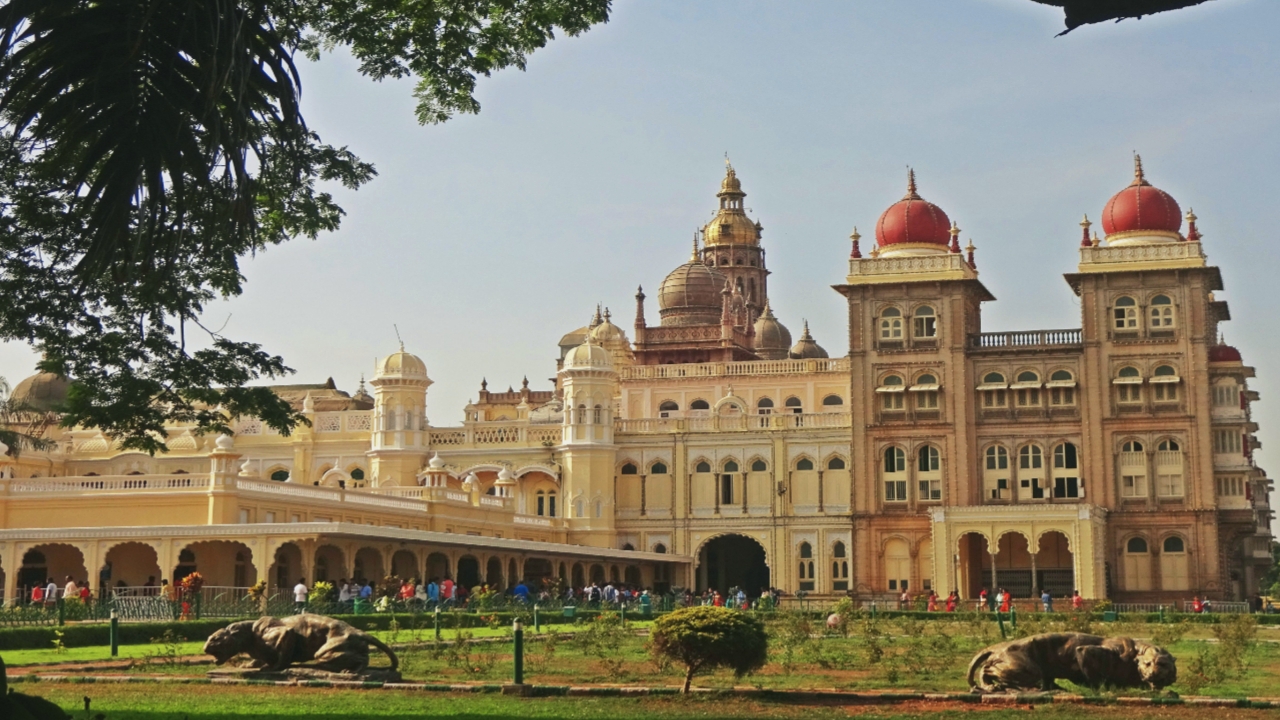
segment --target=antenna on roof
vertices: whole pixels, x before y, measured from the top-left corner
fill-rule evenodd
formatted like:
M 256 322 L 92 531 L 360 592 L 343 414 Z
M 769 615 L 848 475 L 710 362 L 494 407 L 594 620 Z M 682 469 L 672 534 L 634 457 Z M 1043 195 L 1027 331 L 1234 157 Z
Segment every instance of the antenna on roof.
M 398 326 L 393 322 L 393 327 L 399 343 L 401 351 L 404 351 L 404 344 L 402 339 L 398 331 Z

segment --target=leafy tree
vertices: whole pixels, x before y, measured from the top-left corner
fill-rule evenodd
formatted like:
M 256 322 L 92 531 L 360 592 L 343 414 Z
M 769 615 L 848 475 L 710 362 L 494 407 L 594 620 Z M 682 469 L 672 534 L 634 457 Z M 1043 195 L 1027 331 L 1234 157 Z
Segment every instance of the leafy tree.
M 253 343 L 233 340 L 199 322 L 208 302 L 242 292 L 241 259 L 297 236 L 314 237 L 337 228 L 344 211 L 316 183 L 335 182 L 356 189 L 376 175 L 373 167 L 346 149 L 325 144 L 307 125 L 299 110 L 300 78 L 294 63 L 298 52 L 317 59 L 324 50 L 346 47 L 371 79 L 417 75 L 417 116 L 422 123 L 440 123 L 457 113 L 477 113 L 476 79 L 507 67 L 524 68 L 528 54 L 544 46 L 558 30 L 574 36 L 608 19 L 608 0 L 0 0 L 0 298 L 0 340 L 22 340 L 44 352 L 41 368 L 73 379 L 62 422 L 100 428 L 135 450 L 164 451 L 165 424 L 186 423 L 200 432 L 225 431 L 235 415 L 257 416 L 284 434 L 305 420 L 268 389 L 244 387 L 248 382 L 291 372 L 281 359 Z M 201 343 L 188 343 L 187 331 L 202 333 Z
M 763 666 L 767 660 L 767 637 L 763 623 L 753 616 L 741 611 L 721 607 L 697 606 L 677 610 L 661 617 L 654 623 L 650 644 L 651 652 L 655 658 L 670 658 L 685 665 L 686 671 L 683 692 L 688 693 L 695 674 L 719 667 L 731 668 L 738 678 Z

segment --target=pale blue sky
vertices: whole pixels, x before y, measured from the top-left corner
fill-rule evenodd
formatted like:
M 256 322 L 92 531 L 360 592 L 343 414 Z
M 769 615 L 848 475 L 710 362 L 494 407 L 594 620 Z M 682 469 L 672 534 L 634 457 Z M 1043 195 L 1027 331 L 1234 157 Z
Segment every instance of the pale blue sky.
M 1143 153 L 1148 179 L 1197 212 L 1210 260 L 1222 269 L 1233 317 L 1226 335 L 1257 368 L 1263 438 L 1280 425 L 1278 338 L 1273 330 L 1280 208 L 1273 199 L 1280 130 L 1280 2 L 1228 0 L 1144 20 L 1082 28 L 1060 39 L 1061 11 L 1022 0 L 909 0 L 849 2 L 670 2 L 617 0 L 612 21 L 579 38 L 559 39 L 531 57 L 528 72 L 506 71 L 479 83 L 482 112 L 433 128 L 415 124 L 410 82 L 371 83 L 341 54 L 304 68 L 306 117 L 328 142 L 347 145 L 378 167 L 381 176 L 357 193 L 337 192 L 349 214 L 340 233 L 276 248 L 246 262 L 247 293 L 210 311 L 208 322 L 236 338 L 259 340 L 299 371 L 289 382 L 335 381 L 349 391 L 396 344 L 393 323 L 436 381 L 428 396 L 433 424 L 456 424 L 483 376 L 498 390 L 528 375 L 535 388 L 548 388 L 560 335 L 586 322 L 597 300 L 613 308 L 616 322 L 630 333 L 637 284 L 650 293 L 649 318 L 656 319 L 654 292 L 665 273 L 686 260 L 692 231 L 711 216 L 727 150 L 742 180 L 752 215 L 764 224 L 774 310 L 798 335 L 802 317 L 833 356 L 847 352 L 842 299 L 828 287 L 845 276 L 849 232 L 855 224 L 869 237 L 878 215 L 904 192 L 906 165 L 915 167 L 923 196 L 944 208 L 976 243 L 982 280 L 999 299 L 984 309 L 985 330 L 1079 327 L 1079 309 L 1061 274 L 1075 270 L 1081 214 L 1097 217 L 1107 199 L 1131 180 L 1131 151 Z M 0 346 L 0 373 L 14 382 L 30 374 L 34 356 L 24 346 Z

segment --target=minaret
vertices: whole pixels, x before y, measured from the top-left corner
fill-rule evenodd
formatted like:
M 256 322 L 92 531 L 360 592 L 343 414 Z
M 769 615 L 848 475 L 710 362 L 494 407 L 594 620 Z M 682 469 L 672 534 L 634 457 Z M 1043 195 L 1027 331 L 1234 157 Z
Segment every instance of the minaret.
M 558 377 L 563 394 L 564 417 L 560 450 L 562 495 L 564 499 L 566 524 L 570 534 L 569 542 L 606 547 L 612 546 L 614 541 L 613 477 L 616 452 L 613 435 L 612 401 L 617 392 L 618 376 L 609 352 L 588 337 L 585 343 L 568 353 Z
M 372 486 L 413 485 L 428 450 L 429 438 L 428 426 L 425 410 L 427 389 L 432 383 L 428 376 L 425 364 L 420 358 L 405 351 L 402 344 L 400 350 L 379 361 L 375 375 L 370 382 L 374 389 L 374 425 L 371 441 Z
M 700 251 L 701 260 L 706 264 L 714 267 L 727 277 L 730 285 L 740 291 L 753 317 L 758 316 L 767 300 L 767 278 L 769 274 L 765 266 L 765 252 L 761 245 L 762 225 L 748 218 L 744 205 L 745 194 L 734 169 L 726 160 L 726 174 L 718 193 L 719 207 L 715 216 L 703 228 L 704 247 Z

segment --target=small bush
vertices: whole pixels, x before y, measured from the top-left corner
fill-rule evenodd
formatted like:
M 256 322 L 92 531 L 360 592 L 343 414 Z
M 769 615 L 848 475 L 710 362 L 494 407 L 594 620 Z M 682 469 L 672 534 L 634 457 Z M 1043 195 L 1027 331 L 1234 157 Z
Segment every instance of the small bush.
M 719 667 L 726 667 L 733 670 L 738 678 L 763 666 L 768 660 L 768 640 L 763 622 L 748 613 L 719 607 L 692 607 L 675 611 L 660 618 L 654 624 L 650 645 L 651 651 L 655 656 L 666 656 L 683 664 L 686 670 L 683 692 L 688 693 L 695 674 Z

